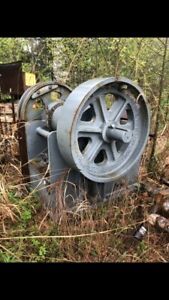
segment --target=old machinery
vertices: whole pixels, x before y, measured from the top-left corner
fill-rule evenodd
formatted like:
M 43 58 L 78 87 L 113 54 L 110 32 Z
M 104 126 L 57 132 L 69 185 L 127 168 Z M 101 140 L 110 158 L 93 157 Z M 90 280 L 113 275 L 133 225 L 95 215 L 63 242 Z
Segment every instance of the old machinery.
M 25 91 L 20 100 L 18 111 L 18 121 L 25 124 L 26 147 L 28 164 L 30 176 L 30 182 L 41 192 L 45 205 L 55 208 L 60 201 L 67 207 L 72 207 L 79 201 L 83 200 L 86 195 L 90 199 L 96 199 L 99 201 L 103 201 L 109 198 L 111 194 L 119 193 L 127 185 L 132 186 L 137 180 L 140 161 L 148 139 L 150 123 L 150 115 L 147 103 L 142 89 L 127 78 L 120 78 L 108 77 L 106 78 L 98 78 L 89 80 L 76 87 L 73 91 L 67 86 L 57 82 L 39 83 Z

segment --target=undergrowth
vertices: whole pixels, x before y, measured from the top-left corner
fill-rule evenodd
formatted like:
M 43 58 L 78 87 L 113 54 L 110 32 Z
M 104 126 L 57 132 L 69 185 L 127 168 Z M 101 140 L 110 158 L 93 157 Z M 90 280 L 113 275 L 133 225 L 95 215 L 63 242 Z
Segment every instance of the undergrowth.
M 159 233 L 153 228 L 148 228 L 148 232 L 144 239 L 140 242 L 133 238 L 133 234 L 138 227 L 146 218 L 155 200 L 145 192 L 139 190 L 133 193 L 125 192 L 123 196 L 103 204 L 96 207 L 92 207 L 84 203 L 84 207 L 75 213 L 65 212 L 57 222 L 54 222 L 47 211 L 43 209 L 37 191 L 29 193 L 25 184 L 21 184 L 22 180 L 19 161 L 15 161 L 1 164 L 0 187 L 0 262 L 167 262 L 169 259 L 169 236 L 165 233 Z M 149 178 L 144 168 L 142 168 L 142 174 L 140 180 L 146 180 L 152 186 L 156 182 Z M 143 161 L 147 159 L 144 155 Z

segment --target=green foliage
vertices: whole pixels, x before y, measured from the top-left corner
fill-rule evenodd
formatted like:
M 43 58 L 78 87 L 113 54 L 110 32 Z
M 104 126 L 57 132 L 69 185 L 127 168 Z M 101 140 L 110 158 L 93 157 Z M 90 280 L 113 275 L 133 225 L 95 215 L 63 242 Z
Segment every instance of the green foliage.
M 20 60 L 22 59 L 22 55 L 24 54 L 22 46 L 22 39 L 18 38 L 0 38 L 0 63 L 8 63 Z
M 138 244 L 137 248 L 137 252 L 139 256 L 143 254 L 144 254 L 144 252 L 148 250 L 148 247 L 144 240 L 143 240 Z
M 36 252 L 36 258 L 35 256 L 36 261 L 39 261 L 44 260 L 47 253 L 47 250 L 45 245 L 43 243 L 42 245 L 40 241 L 36 239 L 32 239 L 32 245 L 33 245 Z
M 2 251 L 1 249 L 0 252 L 0 262 L 4 262 L 7 263 L 11 262 L 15 262 L 15 258 L 11 255 L 7 253 Z
M 41 245 L 39 249 L 39 255 L 41 258 L 45 258 L 45 256 L 47 252 L 46 247 L 43 245 Z
M 20 218 L 22 222 L 22 226 L 24 227 L 27 226 L 27 225 L 32 218 L 32 215 L 35 214 L 35 208 L 39 209 L 38 208 L 40 204 L 39 203 L 38 198 L 35 194 L 31 199 L 32 203 L 33 201 L 34 207 L 34 211 L 33 209 L 30 202 L 28 201 L 22 200 L 18 197 L 16 196 L 14 191 L 8 191 L 8 195 L 9 199 L 13 204 L 17 204 L 19 205 L 20 213 Z M 34 199 L 36 199 L 36 202 L 34 202 Z
M 32 216 L 30 208 L 24 207 L 22 206 L 21 220 L 25 223 L 26 223 L 30 220 Z
M 164 42 L 165 38 L 75 38 L 0 38 L 0 63 L 4 63 L 18 60 L 22 60 L 23 64 L 23 70 L 29 72 L 33 72 L 37 75 L 37 80 L 50 80 L 53 74 L 58 78 L 71 85 L 72 87 L 90 78 L 102 76 L 114 76 L 119 75 L 128 77 L 137 82 L 141 85 L 153 106 L 155 103 L 155 97 L 158 97 L 159 83 L 163 54 Z M 168 100 L 169 88 L 168 89 L 169 71 L 169 52 L 167 49 L 167 53 L 164 83 L 164 93 L 166 101 Z

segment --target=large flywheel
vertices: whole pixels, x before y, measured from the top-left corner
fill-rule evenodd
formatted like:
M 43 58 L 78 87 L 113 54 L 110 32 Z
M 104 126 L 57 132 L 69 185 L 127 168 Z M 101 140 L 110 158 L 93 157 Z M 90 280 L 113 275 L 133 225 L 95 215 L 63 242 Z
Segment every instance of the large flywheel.
M 18 120 L 28 122 L 26 121 L 41 120 L 47 120 L 48 112 L 52 113 L 52 108 L 53 106 L 53 110 L 57 105 L 63 104 L 63 103 L 71 92 L 71 89 L 66 85 L 53 81 L 51 82 L 41 83 L 37 83 L 37 84 L 27 89 L 22 96 L 19 102 L 18 111 Z
M 150 118 L 149 111 L 144 94 L 140 88 L 128 79 L 124 78 L 118 78 L 110 77 L 108 78 L 101 78 L 93 79 L 83 83 L 73 90 L 67 98 L 63 106 L 57 122 L 57 140 L 60 151 L 63 157 L 71 167 L 81 172 L 87 178 L 96 182 L 108 182 L 116 180 L 128 173 L 133 166 L 138 162 L 147 142 L 149 132 Z

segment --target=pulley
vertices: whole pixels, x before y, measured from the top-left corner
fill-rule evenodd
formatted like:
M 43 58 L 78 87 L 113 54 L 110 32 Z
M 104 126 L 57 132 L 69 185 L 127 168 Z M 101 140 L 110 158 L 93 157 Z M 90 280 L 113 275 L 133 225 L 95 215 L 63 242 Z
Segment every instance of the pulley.
M 83 83 L 73 90 L 66 100 L 62 108 L 60 117 L 57 123 L 57 139 L 59 148 L 64 158 L 71 167 L 81 172 L 87 178 L 96 182 L 108 182 L 116 180 L 128 173 L 141 157 L 148 138 L 150 120 L 149 111 L 142 90 L 136 85 L 126 78 L 100 78 L 93 79 Z
M 18 107 L 18 120 L 20 121 L 22 120 L 26 122 L 28 121 L 41 120 L 46 120 L 46 114 L 48 111 L 49 107 L 51 107 L 51 112 L 53 107 L 63 103 L 71 91 L 71 89 L 67 86 L 63 84 L 53 81 L 54 82 L 39 83 L 27 89 L 20 99 Z

